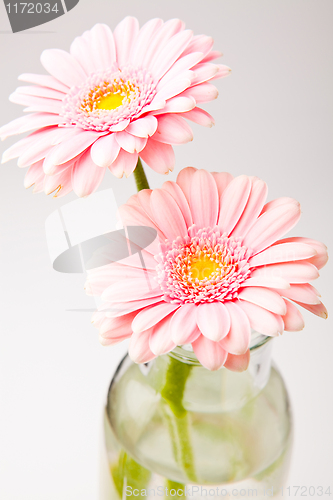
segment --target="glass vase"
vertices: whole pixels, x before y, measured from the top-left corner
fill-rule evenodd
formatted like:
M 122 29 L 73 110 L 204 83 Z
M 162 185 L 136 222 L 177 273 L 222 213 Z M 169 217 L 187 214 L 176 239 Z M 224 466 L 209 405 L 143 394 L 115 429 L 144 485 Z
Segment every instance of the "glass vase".
M 252 333 L 250 364 L 248 369 L 240 374 L 224 368 L 213 372 L 203 368 L 190 349 L 179 348 L 144 365 L 137 365 L 126 356 L 120 364 L 110 385 L 104 419 L 105 458 L 101 471 L 101 500 L 115 500 L 129 497 L 146 498 L 173 498 L 218 499 L 229 496 L 233 498 L 257 498 L 278 497 L 285 482 L 289 466 L 292 438 L 292 422 L 289 400 L 285 385 L 277 369 L 271 362 L 271 338 Z

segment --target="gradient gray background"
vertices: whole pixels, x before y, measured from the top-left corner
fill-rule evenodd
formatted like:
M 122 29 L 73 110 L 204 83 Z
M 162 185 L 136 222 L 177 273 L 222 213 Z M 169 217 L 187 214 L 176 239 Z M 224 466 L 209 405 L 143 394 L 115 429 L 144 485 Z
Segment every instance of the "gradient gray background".
M 194 126 L 195 136 L 193 143 L 175 148 L 177 161 L 175 171 L 168 179 L 174 179 L 181 168 L 190 165 L 211 170 L 229 170 L 235 175 L 243 173 L 259 176 L 268 182 L 270 199 L 281 196 L 292 196 L 301 201 L 303 216 L 292 235 L 302 235 L 325 241 L 332 249 L 332 36 L 333 4 L 331 0 L 204 0 L 137 1 L 81 0 L 78 6 L 66 15 L 48 24 L 21 34 L 11 34 L 3 3 L 0 4 L 0 119 L 1 125 L 21 115 L 22 107 L 9 103 L 8 96 L 17 86 L 16 76 L 24 72 L 44 72 L 38 58 L 43 49 L 58 47 L 68 50 L 72 39 L 98 22 L 108 23 L 113 28 L 125 15 L 134 14 L 142 24 L 151 17 L 171 18 L 180 16 L 196 34 L 204 33 L 214 36 L 215 47 L 225 53 L 222 62 L 232 67 L 233 75 L 216 83 L 221 93 L 218 100 L 206 106 L 216 119 L 216 127 L 209 129 Z M 51 269 L 45 238 L 44 223 L 48 215 L 61 205 L 76 198 L 72 194 L 58 201 L 43 194 L 35 195 L 23 188 L 24 172 L 12 161 L 1 167 L 1 307 L 0 368 L 0 498 L 6 500 L 97 500 L 99 445 L 102 407 L 111 375 L 126 347 L 104 348 L 99 345 L 96 331 L 90 324 L 90 313 L 73 313 L 65 310 L 95 306 L 83 291 L 84 276 L 58 274 Z M 274 357 L 284 376 L 292 399 L 295 421 L 295 443 L 289 485 L 332 486 L 333 412 L 332 398 L 333 352 L 332 323 L 305 312 L 306 328 L 300 333 L 287 333 L 275 341 Z M 113 187 L 119 204 L 135 191 L 133 179 L 119 180 L 108 174 L 101 188 Z M 332 312 L 331 268 L 328 264 L 315 286 L 320 289 L 324 302 Z M 166 179 L 148 170 L 151 186 L 158 187 Z M 16 140 L 10 139 L 0 145 L 1 153 Z

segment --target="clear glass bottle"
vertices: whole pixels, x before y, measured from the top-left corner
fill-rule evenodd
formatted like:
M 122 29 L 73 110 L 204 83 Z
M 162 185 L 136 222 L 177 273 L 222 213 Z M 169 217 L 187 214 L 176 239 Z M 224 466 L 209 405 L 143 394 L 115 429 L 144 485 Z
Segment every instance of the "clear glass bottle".
M 101 500 L 115 500 L 129 497 L 146 498 L 186 497 L 198 499 L 205 498 L 219 499 L 228 496 L 235 498 L 257 498 L 278 497 L 288 472 L 292 438 L 292 421 L 288 395 L 283 381 L 277 369 L 271 365 L 271 342 L 269 337 L 252 334 L 250 365 L 245 372 L 238 373 L 222 368 L 214 373 L 202 367 L 191 350 L 176 348 L 172 353 L 159 357 L 145 365 L 136 365 L 126 356 L 119 366 L 110 386 L 104 420 L 104 433 L 107 458 L 102 469 L 101 490 Z M 166 386 L 167 370 L 174 372 L 174 386 Z

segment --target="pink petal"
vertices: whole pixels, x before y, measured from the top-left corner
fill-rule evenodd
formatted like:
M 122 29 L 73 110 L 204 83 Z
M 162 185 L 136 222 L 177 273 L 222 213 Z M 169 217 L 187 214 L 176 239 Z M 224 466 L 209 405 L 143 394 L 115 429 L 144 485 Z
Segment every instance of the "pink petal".
M 48 195 L 56 191 L 54 197 L 57 197 L 58 193 L 62 191 L 70 192 L 72 189 L 71 177 L 72 173 L 72 166 L 69 166 L 67 169 L 55 175 L 49 175 L 51 176 L 46 175 L 44 178 L 44 192 Z
M 111 131 L 109 132 L 120 132 L 124 130 L 125 130 L 130 123 L 130 119 L 126 119 L 124 120 L 119 122 L 114 125 L 110 126 L 109 130 Z
M 230 353 L 238 355 L 246 352 L 250 344 L 251 334 L 250 323 L 247 316 L 240 306 L 240 301 L 236 303 L 227 300 L 224 304 L 229 314 L 231 323 L 228 335 L 222 339 L 219 343 L 223 349 Z
M 55 78 L 69 87 L 71 87 L 75 85 L 80 86 L 87 76 L 84 70 L 75 58 L 65 51 L 58 49 L 49 49 L 43 51 L 41 55 L 41 62 L 45 69 Z
M 91 150 L 91 156 L 94 163 L 100 167 L 104 168 L 110 166 L 114 162 L 118 155 L 120 150 L 120 147 L 117 141 L 116 142 L 115 134 L 108 134 L 107 136 L 101 137 L 92 145 Z
M 62 121 L 61 117 L 53 114 L 45 113 L 35 113 L 29 115 L 18 118 L 12 121 L 0 128 L 0 138 L 3 140 L 10 136 L 40 128 L 58 125 Z
M 279 294 L 273 291 L 266 288 L 260 287 L 247 287 L 242 289 L 238 296 L 240 300 L 245 300 L 277 314 L 284 315 L 286 312 L 286 307 L 284 301 Z
M 3 153 L 2 159 L 2 163 L 6 163 L 12 159 L 19 157 L 22 154 L 29 148 L 38 142 L 42 138 L 43 138 L 48 131 L 43 130 L 37 131 L 31 134 L 15 143 Z
M 250 259 L 249 264 L 253 267 L 261 266 L 274 263 L 287 262 L 292 262 L 300 260 L 308 259 L 314 256 L 317 252 L 310 246 L 306 244 L 302 243 L 283 243 L 274 245 L 259 253 Z
M 153 327 L 150 335 L 149 342 L 149 346 L 152 352 L 157 355 L 162 355 L 173 350 L 176 346 L 171 337 L 170 328 L 170 322 L 172 318 L 172 314 L 170 314 Z
M 193 35 L 192 31 L 188 30 L 180 32 L 176 34 L 168 41 L 160 52 L 159 57 L 155 59 L 150 68 L 150 70 L 155 79 L 161 79 L 164 75 L 181 55 L 184 51 L 190 42 Z
M 143 61 L 152 44 L 156 38 L 156 34 L 163 24 L 163 21 L 160 19 L 151 19 L 146 23 L 142 26 L 137 36 L 135 44 L 132 47 L 130 58 L 130 62 L 138 66 L 138 67 L 143 66 Z
M 136 313 L 131 313 L 118 318 L 106 318 L 102 323 L 99 329 L 100 337 L 107 339 L 116 339 L 123 340 L 123 339 L 131 336 L 132 332 L 131 323 L 135 317 Z
M 85 151 L 89 148 L 89 155 L 90 153 L 90 147 L 94 142 L 98 140 L 101 134 L 97 132 L 91 131 L 82 130 L 78 129 L 76 134 L 71 138 L 60 143 L 54 150 L 52 156 L 53 157 L 48 160 L 55 165 L 60 165 L 69 161 L 77 156 L 81 153 Z
M 217 65 L 209 63 L 201 63 L 192 68 L 192 69 L 195 73 L 195 77 L 192 81 L 192 85 L 197 85 L 204 82 L 208 81 L 214 77 L 217 73 L 219 71 L 219 67 Z
M 245 354 L 241 355 L 234 355 L 228 352 L 228 356 L 226 362 L 224 363 L 224 367 L 232 371 L 237 372 L 241 372 L 245 371 L 248 367 L 250 360 L 250 350 L 248 349 Z
M 130 123 L 126 129 L 126 132 L 138 137 L 147 138 L 153 136 L 156 131 L 158 123 L 157 119 L 153 115 L 149 115 L 142 118 L 140 118 Z
M 289 282 L 282 278 L 277 276 L 266 276 L 262 275 L 264 276 L 252 277 L 247 279 L 243 286 L 249 287 L 254 286 L 274 288 L 278 289 L 282 289 L 282 290 L 290 288 L 290 286 Z
M 84 197 L 90 195 L 98 188 L 104 177 L 105 169 L 98 166 L 92 161 L 90 153 L 90 149 L 88 149 L 79 159 L 75 164 L 73 169 L 72 176 L 72 184 L 74 192 L 80 197 Z
M 155 112 L 155 117 L 161 114 L 172 113 L 176 113 L 180 115 L 185 113 L 184 118 L 186 118 L 186 112 L 193 109 L 196 105 L 196 101 L 192 98 L 186 97 L 179 97 L 177 96 L 172 98 L 167 101 L 165 106 L 160 110 Z
M 218 58 L 222 57 L 224 55 L 219 51 L 210 51 L 202 60 L 203 64 L 205 62 L 209 62 Z
M 163 302 L 162 303 L 145 308 L 138 313 L 132 323 L 132 328 L 134 332 L 144 331 L 154 326 L 160 322 L 160 321 L 178 308 L 179 308 L 179 304 L 174 304 Z
M 164 144 L 156 141 L 150 138 L 148 141 L 146 146 L 142 152 L 141 150 L 140 156 L 147 165 L 157 172 L 163 174 L 167 174 L 168 172 L 173 170 L 175 163 L 175 157 L 174 152 L 172 148 L 169 144 Z
M 300 237 L 293 237 L 291 238 L 287 238 L 276 242 L 276 244 L 285 243 L 301 243 L 306 244 L 315 249 L 317 253 L 314 257 L 310 258 L 308 261 L 314 265 L 320 270 L 326 264 L 328 259 L 327 248 L 324 244 L 316 240 Z
M 183 117 L 200 125 L 211 128 L 215 123 L 214 119 L 209 113 L 202 109 L 198 107 L 195 107 L 195 108 L 189 111 L 188 111 L 182 115 Z
M 215 342 L 222 340 L 229 332 L 231 324 L 230 317 L 227 309 L 223 303 L 217 302 L 210 303 L 203 303 L 198 305 L 196 309 L 196 319 L 198 327 L 203 335 L 207 338 Z
M 103 301 L 113 302 L 118 303 L 120 302 L 136 300 L 162 296 L 163 294 L 159 286 L 155 283 L 148 281 L 144 278 L 136 279 L 130 279 L 117 282 L 105 289 L 101 297 Z M 151 287 L 155 286 L 155 288 Z
M 173 36 L 185 28 L 183 22 L 178 19 L 171 19 L 160 26 L 158 30 L 154 34 L 154 35 L 149 41 L 149 43 L 146 47 L 145 53 L 142 62 L 142 67 L 150 68 L 155 60 L 159 59 L 161 51 L 165 45 Z
M 249 230 L 256 220 L 260 213 L 264 205 L 267 195 L 267 187 L 266 183 L 256 177 L 251 180 L 251 189 L 250 194 L 248 200 L 241 217 L 236 226 L 232 232 L 232 236 L 235 237 L 239 236 L 243 237 L 247 234 Z
M 202 365 L 209 370 L 213 371 L 217 370 L 222 366 L 223 366 L 227 358 L 228 353 L 223 349 L 219 343 L 208 340 L 205 336 L 201 335 L 192 343 L 193 350 Z
M 47 87 L 33 86 L 21 86 L 23 87 L 18 87 L 15 91 L 16 94 L 39 97 L 50 99 L 52 99 L 62 101 L 64 98 L 66 94 L 57 90 L 48 88 Z
M 184 97 L 194 99 L 196 98 L 190 94 L 185 94 L 185 90 L 189 91 L 189 88 L 191 84 L 192 72 L 188 70 L 187 72 L 176 78 L 166 83 L 157 93 L 155 97 L 156 102 L 166 101 L 180 94 Z M 145 107 L 143 111 L 150 110 L 150 107 Z M 160 109 L 159 107 L 154 109 Z M 165 103 L 163 107 L 164 109 Z
M 62 102 L 58 100 L 32 96 L 21 94 L 15 92 L 9 96 L 9 100 L 14 103 L 23 105 L 28 106 L 27 111 L 39 111 L 49 113 L 59 114 L 61 111 Z
M 274 208 L 280 207 L 284 205 L 288 205 L 298 203 L 295 199 L 288 197 L 281 197 L 276 199 L 275 199 L 265 204 L 260 215 L 261 215 L 273 209 Z
M 172 241 L 179 236 L 185 236 L 187 233 L 187 229 L 185 221 L 181 211 L 178 205 L 172 196 L 167 191 L 160 189 L 155 189 L 151 195 L 151 208 L 156 222 L 168 239 Z
M 212 47 L 213 47 L 214 42 L 213 38 L 205 35 L 197 35 L 192 38 L 192 40 L 185 51 L 184 50 L 183 56 L 189 53 L 198 51 L 202 53 L 204 57 L 210 52 Z
M 69 87 L 52 76 L 48 75 L 44 75 L 32 74 L 25 73 L 20 75 L 17 79 L 26 82 L 32 83 L 46 87 L 57 90 L 61 92 L 68 93 Z
M 284 327 L 286 331 L 299 331 L 303 329 L 305 325 L 304 322 L 303 318 L 301 314 L 297 308 L 290 302 L 286 300 L 285 302 L 287 311 L 285 315 L 282 316 L 282 317 L 284 323 Z
M 209 83 L 203 83 L 189 88 L 182 93 L 182 95 L 187 97 L 191 97 L 195 99 L 196 103 L 202 103 L 212 101 L 218 97 L 218 92 L 217 88 L 213 85 Z
M 87 75 L 98 72 L 98 65 L 97 61 L 98 55 L 92 49 L 92 40 L 90 31 L 86 31 L 83 35 L 75 38 L 70 47 L 70 54 L 76 59 Z
M 43 169 L 43 160 L 31 165 L 25 176 L 24 183 L 24 188 L 28 188 L 35 184 L 38 185 L 39 183 L 42 191 L 42 187 L 45 175 Z
M 199 63 L 202 58 L 202 52 L 194 52 L 181 57 L 172 65 L 172 66 L 159 82 L 157 86 L 157 90 L 161 90 L 166 83 L 170 82 L 170 81 L 180 77 L 190 69 L 198 63 Z
M 327 319 L 328 315 L 327 310 L 323 303 L 318 304 L 314 305 L 307 304 L 296 301 L 295 301 L 297 304 L 314 314 L 324 319 Z
M 126 302 L 117 304 L 112 306 L 112 311 L 110 310 L 106 313 L 108 317 L 120 317 L 131 312 L 137 312 L 153 304 L 159 304 L 163 303 L 162 297 L 153 297 L 151 298 Z
M 216 225 L 219 209 L 219 203 L 217 186 L 213 176 L 208 172 L 204 170 L 197 170 L 193 176 L 191 184 L 190 199 L 190 203 L 193 220 L 198 229 L 206 227 L 213 227 Z
M 166 237 L 152 221 L 143 208 L 133 207 L 127 204 L 119 207 L 118 213 L 123 225 L 126 226 L 135 225 L 152 227 L 157 230 L 162 239 L 166 239 Z
M 146 363 L 150 361 L 157 356 L 151 352 L 149 345 L 149 339 L 151 330 L 146 330 L 148 331 L 137 333 L 133 333 L 129 345 L 129 355 L 132 360 L 137 363 Z
M 182 345 L 193 342 L 193 337 L 197 338 L 200 334 L 200 333 L 197 327 L 196 316 L 196 305 L 191 303 L 182 305 L 173 315 L 170 326 L 170 331 L 172 338 L 176 345 Z
M 138 137 L 131 134 L 125 131 L 121 131 L 123 132 L 118 132 L 115 134 L 116 140 L 121 148 L 128 152 L 129 153 L 137 153 L 141 152 L 144 147 L 146 146 L 147 140 L 148 139 Z
M 232 231 L 242 215 L 249 197 L 251 189 L 251 181 L 249 177 L 243 175 L 233 179 L 224 190 L 220 200 L 220 211 L 218 219 L 218 225 L 222 231 L 228 234 Z
M 262 277 L 279 277 L 286 280 L 290 283 L 305 283 L 311 280 L 318 278 L 319 274 L 317 268 L 311 264 L 303 261 L 292 263 L 283 263 L 273 264 L 263 267 L 258 268 L 253 271 L 251 275 L 253 278 Z
M 191 129 L 184 119 L 179 116 L 173 114 L 171 115 L 164 115 L 158 116 L 158 125 L 157 130 L 153 137 L 154 140 L 160 142 L 168 144 L 183 144 L 193 140 L 193 134 Z
M 50 127 L 40 138 L 37 142 L 35 142 L 28 146 L 25 150 L 20 156 L 18 162 L 19 167 L 23 168 L 43 159 L 49 152 L 57 141 L 57 138 L 61 135 L 67 132 L 57 127 Z
M 253 249 L 254 253 L 258 253 L 266 248 L 277 240 L 296 225 L 301 215 L 299 202 L 293 201 L 273 208 L 262 214 L 251 228 L 244 240 L 244 245 Z
M 231 73 L 231 69 L 227 66 L 219 64 L 218 65 L 218 71 L 214 76 L 212 79 L 213 80 L 223 78 L 230 75 Z M 209 61 L 204 61 L 207 62 Z
M 115 62 L 116 58 L 116 49 L 114 40 L 113 35 L 108 25 L 104 24 L 96 24 L 91 30 L 91 49 L 96 58 L 96 65 L 99 70 L 104 70 L 109 67 Z
M 275 314 L 259 306 L 243 300 L 239 300 L 239 305 L 246 315 L 247 316 L 251 326 L 254 330 L 264 335 L 271 336 L 276 336 L 283 333 L 284 329 L 284 324 L 282 319 L 280 315 Z
M 175 182 L 168 181 L 164 183 L 162 188 L 168 192 L 174 199 L 178 205 L 183 215 L 187 227 L 190 227 L 193 223 L 192 215 L 186 198 L 182 190 L 179 185 Z
M 109 167 L 111 173 L 120 179 L 124 173 L 127 178 L 132 174 L 136 167 L 138 159 L 138 154 L 136 153 L 131 154 L 122 149 L 121 148 L 117 157 L 114 161 Z
M 190 200 L 191 186 L 194 174 L 198 170 L 192 167 L 186 167 L 180 171 L 177 177 L 177 184 L 179 185 L 183 192 L 189 204 L 190 204 Z
M 292 284 L 289 289 L 285 290 L 276 290 L 279 294 L 286 298 L 304 303 L 315 305 L 320 303 L 317 293 L 314 287 L 307 283 L 302 284 Z
M 130 57 L 131 50 L 139 31 L 139 24 L 137 19 L 133 17 L 127 16 L 119 23 L 115 29 L 113 34 L 116 47 L 117 61 L 118 65 L 120 66 L 128 64 Z
M 218 194 L 220 200 L 222 194 L 233 179 L 233 177 L 230 173 L 226 172 L 212 172 L 212 174 L 216 183 L 218 190 Z

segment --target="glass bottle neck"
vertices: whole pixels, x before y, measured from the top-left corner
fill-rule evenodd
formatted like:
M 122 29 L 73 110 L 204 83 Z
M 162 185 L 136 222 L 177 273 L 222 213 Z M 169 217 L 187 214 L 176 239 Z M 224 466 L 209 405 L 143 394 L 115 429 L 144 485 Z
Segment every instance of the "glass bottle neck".
M 198 407 L 206 408 L 206 411 L 230 411 L 242 406 L 248 401 L 256 396 L 266 385 L 270 377 L 272 344 L 271 337 L 267 337 L 253 332 L 250 350 L 250 361 L 248 369 L 241 373 L 233 372 L 223 367 L 216 372 L 212 372 L 204 368 L 197 359 L 190 345 L 188 346 L 178 347 L 167 355 L 178 361 L 191 366 L 191 372 L 186 383 L 183 402 L 184 406 L 187 410 L 197 410 Z

